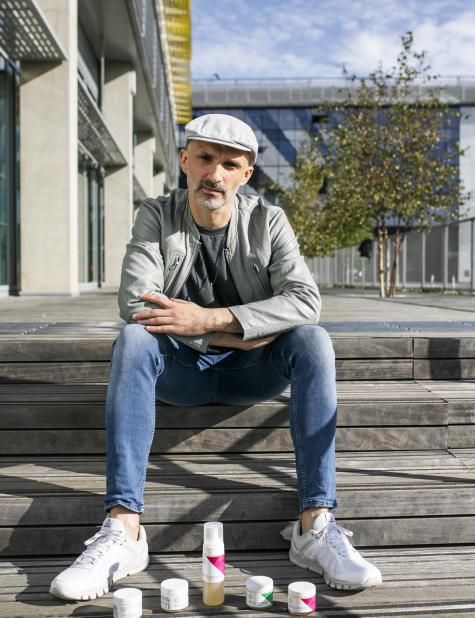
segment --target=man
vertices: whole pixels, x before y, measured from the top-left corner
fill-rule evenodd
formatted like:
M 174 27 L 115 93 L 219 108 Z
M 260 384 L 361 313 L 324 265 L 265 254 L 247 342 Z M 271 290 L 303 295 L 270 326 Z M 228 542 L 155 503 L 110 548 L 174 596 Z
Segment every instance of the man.
M 363 558 L 346 539 L 349 532 L 338 526 L 331 511 L 335 506 L 335 464 L 336 390 L 334 355 L 329 336 L 318 324 L 321 303 L 318 288 L 299 251 L 295 236 L 282 208 L 264 204 L 260 198 L 239 196 L 238 189 L 249 181 L 258 152 L 257 139 L 248 125 L 228 115 L 212 114 L 193 119 L 185 128 L 186 148 L 180 151 L 180 165 L 187 178 L 188 190 L 174 190 L 169 197 L 145 200 L 138 213 L 123 263 L 119 302 L 122 318 L 128 322 L 114 343 L 106 407 L 107 467 L 106 518 L 100 531 L 86 542 L 87 548 L 73 564 L 51 582 L 51 594 L 68 599 L 90 599 L 105 593 L 113 581 L 145 569 L 148 563 L 147 541 L 138 517 L 143 510 L 143 493 L 148 457 L 154 433 L 155 397 L 171 405 L 203 405 L 211 403 L 248 405 L 277 396 L 291 384 L 290 429 L 295 449 L 300 515 L 293 528 L 289 560 L 323 575 L 328 585 L 343 589 L 361 589 L 381 583 L 381 572 Z

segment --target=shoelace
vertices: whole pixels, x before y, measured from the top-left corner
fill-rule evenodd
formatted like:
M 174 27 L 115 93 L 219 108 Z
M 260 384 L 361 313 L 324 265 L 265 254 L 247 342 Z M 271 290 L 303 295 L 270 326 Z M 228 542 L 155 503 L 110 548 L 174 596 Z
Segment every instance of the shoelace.
M 117 543 L 122 544 L 125 542 L 125 537 L 122 532 L 101 529 L 84 543 L 87 549 L 76 559 L 74 566 L 85 566 L 89 565 L 93 566 L 109 549 L 112 545 Z
M 353 537 L 353 532 L 332 522 L 330 522 L 323 530 L 319 532 L 312 530 L 312 534 L 318 538 L 319 546 L 322 547 L 325 542 L 335 548 L 339 555 L 343 558 L 349 557 L 351 554 L 357 552 L 349 542 L 346 537 Z

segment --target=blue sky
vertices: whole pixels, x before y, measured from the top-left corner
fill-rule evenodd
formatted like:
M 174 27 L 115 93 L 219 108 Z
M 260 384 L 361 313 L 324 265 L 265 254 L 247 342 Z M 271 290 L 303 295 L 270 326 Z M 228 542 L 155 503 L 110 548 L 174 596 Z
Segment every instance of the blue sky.
M 324 77 L 341 75 L 340 64 L 345 63 L 349 70 L 360 75 L 366 75 L 382 61 L 384 66 L 391 67 L 400 49 L 400 35 L 409 30 L 413 31 L 416 51 L 426 50 L 433 72 L 443 75 L 475 75 L 475 0 L 192 0 L 192 78 L 212 78 L 215 73 L 222 78 L 265 77 Z

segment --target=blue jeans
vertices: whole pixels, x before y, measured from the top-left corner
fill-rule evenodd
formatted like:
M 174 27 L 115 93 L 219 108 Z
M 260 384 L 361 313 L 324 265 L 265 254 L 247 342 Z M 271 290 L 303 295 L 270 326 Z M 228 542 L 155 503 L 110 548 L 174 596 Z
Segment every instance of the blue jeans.
M 195 406 L 215 403 L 246 406 L 277 397 L 290 383 L 289 425 L 295 452 L 300 512 L 311 506 L 336 507 L 335 476 L 336 385 L 334 352 L 328 333 L 319 326 L 305 325 L 281 334 L 267 346 L 248 351 L 225 348 L 219 355 L 202 354 L 174 339 L 171 335 L 149 333 L 142 324 L 127 324 L 114 342 L 106 405 L 107 459 L 107 488 L 105 500 L 106 511 L 117 504 L 138 513 L 144 511 L 143 495 L 148 458 L 155 430 L 155 398 L 170 405 Z

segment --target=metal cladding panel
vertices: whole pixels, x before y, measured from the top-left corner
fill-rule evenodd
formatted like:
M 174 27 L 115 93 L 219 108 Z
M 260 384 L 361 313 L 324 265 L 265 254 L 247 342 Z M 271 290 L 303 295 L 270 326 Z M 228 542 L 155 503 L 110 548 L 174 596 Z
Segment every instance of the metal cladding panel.
M 14 60 L 33 61 L 61 61 L 66 59 L 66 54 L 43 14 L 34 0 L 0 0 L 0 46 L 7 57 Z
M 213 108 L 222 106 L 234 107 L 238 106 L 247 107 L 261 107 L 268 105 L 279 107 L 286 107 L 290 105 L 301 106 L 311 106 L 345 100 L 349 99 L 357 84 L 349 84 L 343 80 L 331 83 L 326 80 L 311 79 L 305 80 L 264 80 L 260 81 L 242 80 L 224 80 L 196 80 L 193 85 L 193 107 L 198 108 L 207 106 Z M 452 105 L 472 105 L 475 101 L 475 78 L 439 79 L 439 84 L 414 84 L 411 89 L 411 94 L 408 98 L 409 102 L 425 98 L 428 94 L 430 89 L 434 89 L 439 95 L 441 99 Z

